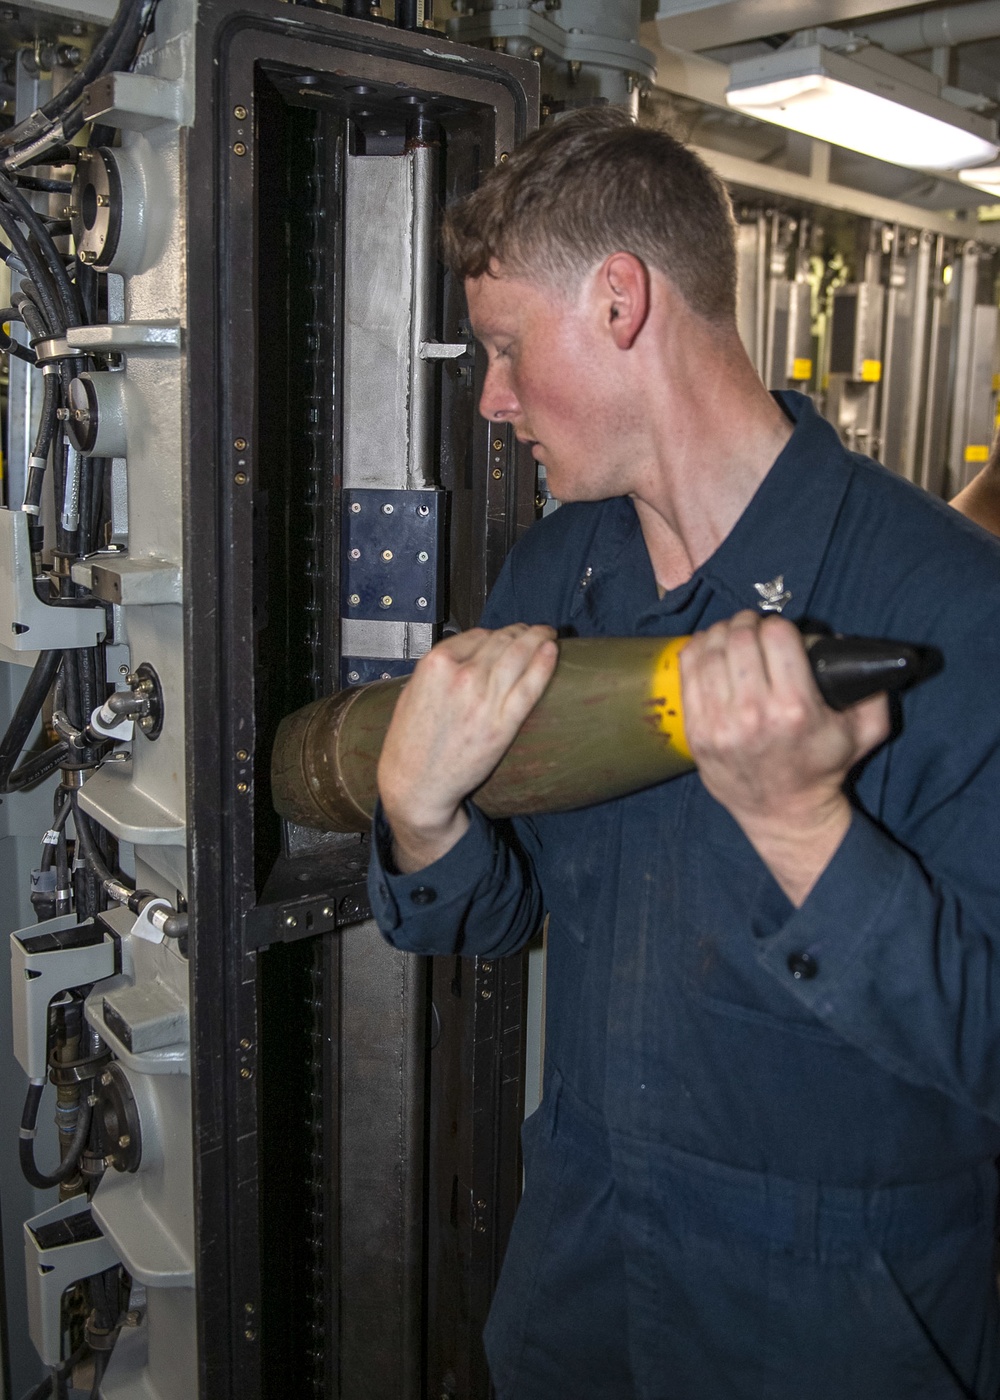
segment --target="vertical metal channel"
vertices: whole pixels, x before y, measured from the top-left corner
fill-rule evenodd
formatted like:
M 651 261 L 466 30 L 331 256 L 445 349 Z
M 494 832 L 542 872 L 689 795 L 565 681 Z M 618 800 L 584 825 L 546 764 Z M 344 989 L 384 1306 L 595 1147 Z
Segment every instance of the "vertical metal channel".
M 923 420 L 916 406 L 924 402 L 926 375 L 929 368 L 928 332 L 930 304 L 930 274 L 933 237 L 926 230 L 919 235 L 910 235 L 917 245 L 910 248 L 907 259 L 907 271 L 912 319 L 910 339 L 910 351 L 899 419 L 898 471 L 911 482 L 918 480 L 918 456 L 921 446 Z
M 340 1026 L 340 1166 L 341 1376 L 351 1378 L 350 1400 L 418 1400 L 421 1393 L 425 1108 L 429 963 L 389 947 L 372 921 L 346 930 L 341 945 Z M 423 144 L 400 156 L 351 156 L 347 162 L 345 193 L 345 245 L 353 253 L 345 269 L 344 364 L 344 487 L 400 488 L 433 486 L 431 378 L 419 352 L 421 342 L 432 337 L 434 309 L 433 229 L 436 152 Z M 352 655 L 403 657 L 422 654 L 432 643 L 432 628 L 425 624 L 353 620 L 342 620 L 344 650 Z M 378 1340 L 371 1336 L 371 1317 L 381 1319 Z
M 970 241 L 961 248 L 960 279 L 958 297 L 958 318 L 955 343 L 952 409 L 948 456 L 949 488 L 958 490 L 964 479 L 964 449 L 967 442 L 972 376 L 974 321 L 980 251 L 978 245 Z

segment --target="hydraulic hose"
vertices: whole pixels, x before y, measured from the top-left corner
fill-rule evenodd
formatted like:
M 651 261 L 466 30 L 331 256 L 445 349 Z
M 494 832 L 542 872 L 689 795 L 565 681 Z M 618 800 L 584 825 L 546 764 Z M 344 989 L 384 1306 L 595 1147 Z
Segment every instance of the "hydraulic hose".
M 41 711 L 42 705 L 55 679 L 63 653 L 57 650 L 41 652 L 13 715 L 7 730 L 0 742 L 0 792 L 5 793 L 12 790 L 10 783 L 15 774 L 15 766 Z
M 55 247 L 50 231 L 39 214 L 7 175 L 0 170 L 0 198 L 9 205 L 34 236 L 40 254 L 53 276 L 63 307 L 66 325 L 79 324 L 83 319 L 83 307 L 78 291 L 70 281 L 63 259 Z
M 36 1189 L 48 1189 L 69 1179 L 76 1171 L 88 1138 L 91 1124 L 92 1110 L 87 1100 L 81 1098 L 75 1130 L 67 1154 L 52 1173 L 46 1174 L 39 1171 L 34 1160 L 34 1140 L 37 1130 L 37 1115 L 44 1085 L 33 1083 L 29 1085 L 22 1115 L 19 1139 L 19 1159 L 22 1172 L 29 1184 Z

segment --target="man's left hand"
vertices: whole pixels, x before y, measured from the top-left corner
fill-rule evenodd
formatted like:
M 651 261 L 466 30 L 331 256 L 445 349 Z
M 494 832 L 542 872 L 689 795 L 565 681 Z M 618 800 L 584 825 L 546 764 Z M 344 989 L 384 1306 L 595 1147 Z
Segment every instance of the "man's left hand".
M 801 905 L 838 848 L 850 825 L 851 808 L 842 788 L 848 771 L 866 754 L 886 739 L 891 729 L 886 695 L 876 695 L 840 713 L 825 705 L 814 680 L 799 630 L 788 620 L 745 611 L 694 636 L 680 654 L 686 736 L 706 789 L 733 815 L 795 907 Z

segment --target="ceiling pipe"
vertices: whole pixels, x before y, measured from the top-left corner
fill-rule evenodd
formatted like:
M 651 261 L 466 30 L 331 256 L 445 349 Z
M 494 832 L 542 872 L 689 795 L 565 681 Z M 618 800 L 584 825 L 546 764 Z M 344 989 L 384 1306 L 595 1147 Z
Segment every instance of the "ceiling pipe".
M 995 0 L 972 0 L 972 2 L 913 15 L 903 15 L 867 24 L 851 25 L 851 31 L 868 39 L 890 52 L 902 54 L 975 42 L 1000 36 L 1000 4 Z

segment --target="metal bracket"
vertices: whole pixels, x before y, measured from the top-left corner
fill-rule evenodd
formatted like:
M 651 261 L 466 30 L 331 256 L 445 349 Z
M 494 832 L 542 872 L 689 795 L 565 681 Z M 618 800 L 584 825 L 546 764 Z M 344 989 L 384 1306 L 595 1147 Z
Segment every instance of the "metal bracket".
M 259 904 L 244 915 L 244 947 L 246 951 L 255 951 L 278 942 L 289 942 L 339 929 L 366 920 L 371 914 L 367 893 L 365 847 L 359 843 L 344 850 L 311 853 L 304 856 L 279 858 L 268 879 Z
M 433 490 L 361 489 L 344 490 L 342 507 L 341 616 L 354 619 L 434 623 L 442 621 L 443 595 L 442 578 L 445 493 Z
M 72 580 L 90 589 L 98 599 L 113 604 L 141 604 L 180 603 L 182 599 L 180 566 L 161 559 L 141 557 L 132 558 L 122 552 L 91 555 L 71 565 Z
M 61 1202 L 24 1223 L 25 1271 L 30 1337 L 44 1365 L 54 1367 L 62 1361 L 62 1295 L 72 1284 L 117 1266 L 120 1260 L 98 1226 L 85 1199 L 77 1196 Z
M 69 327 L 66 334 L 67 342 L 75 352 L 106 354 L 142 351 L 166 350 L 175 351 L 180 349 L 182 341 L 181 328 L 178 321 L 136 321 Z
M 23 512 L 0 509 L 0 658 L 16 660 L 18 653 L 93 647 L 103 638 L 107 630 L 107 619 L 103 607 L 62 607 L 45 604 L 35 593 L 31 552 L 28 534 L 28 518 Z M 6 658 L 2 653 L 15 653 Z
M 116 941 L 93 921 L 80 923 L 75 915 L 65 915 L 11 933 L 12 1024 L 15 1057 L 32 1083 L 44 1083 L 47 1072 L 47 1021 L 49 1004 L 56 995 L 70 988 L 89 985 L 114 975 L 116 968 Z
M 352 655 L 341 657 L 340 672 L 340 688 L 344 689 L 373 681 L 388 679 L 411 674 L 416 664 L 416 659 L 406 659 L 395 657 L 372 657 Z
M 117 72 L 95 80 L 85 90 L 83 101 L 84 119 L 132 131 L 144 131 L 161 124 L 180 124 L 183 113 L 183 84 L 151 75 Z

